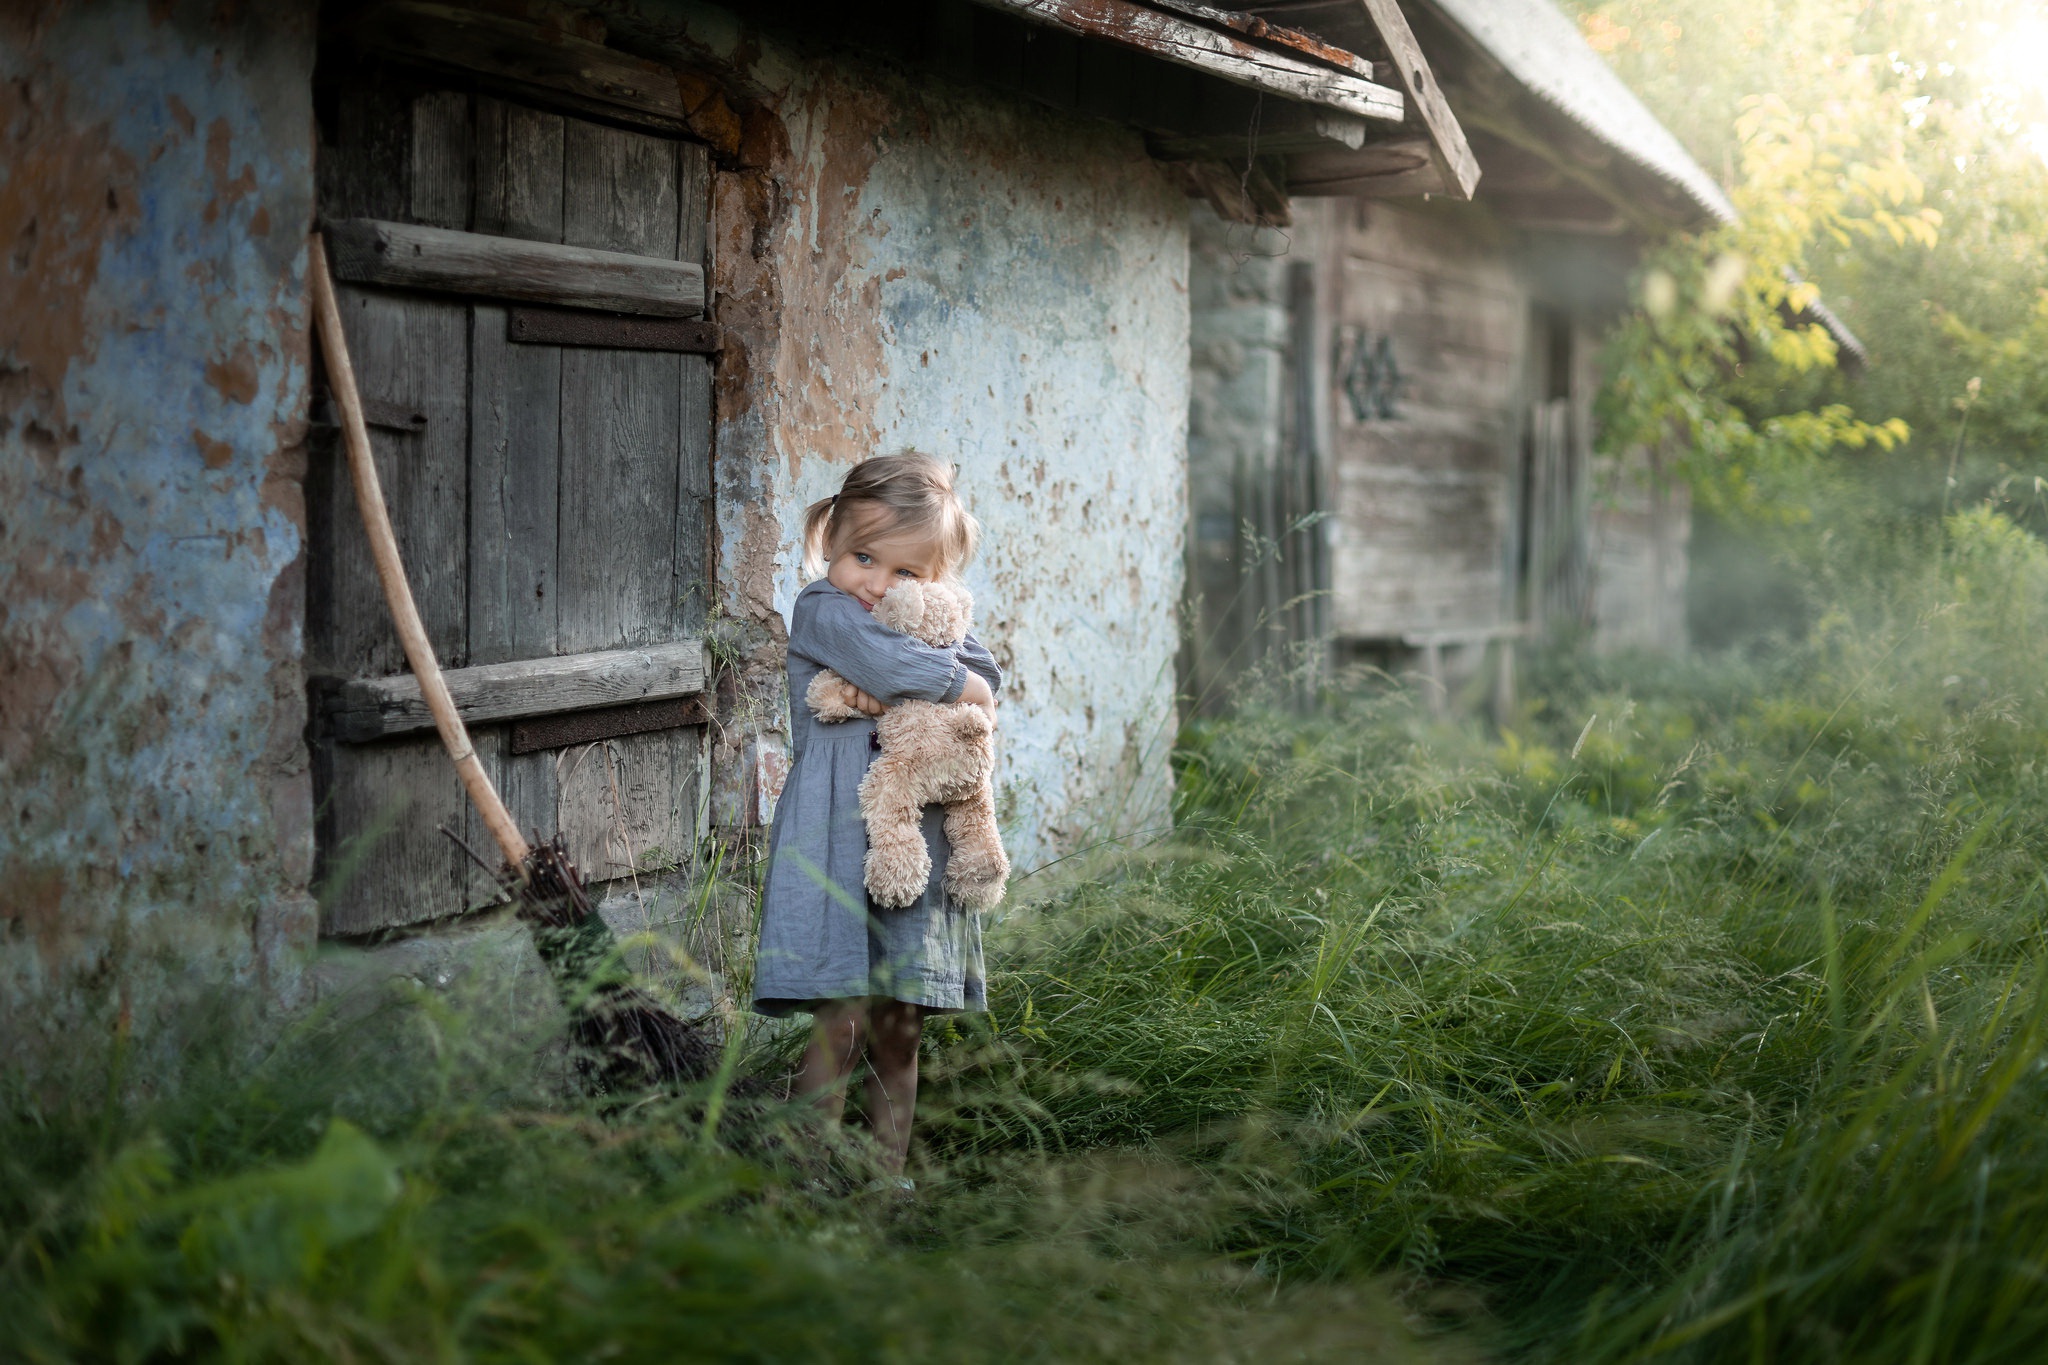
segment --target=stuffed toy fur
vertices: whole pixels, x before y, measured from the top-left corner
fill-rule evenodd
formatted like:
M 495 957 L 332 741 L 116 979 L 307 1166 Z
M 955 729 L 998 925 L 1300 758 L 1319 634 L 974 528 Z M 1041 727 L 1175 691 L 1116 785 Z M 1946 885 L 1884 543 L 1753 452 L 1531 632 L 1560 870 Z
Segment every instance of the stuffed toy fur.
M 859 789 L 860 807 L 869 832 L 864 877 L 868 891 L 881 906 L 900 907 L 914 903 L 928 886 L 932 863 L 921 830 L 922 807 L 932 802 L 945 805 L 945 832 L 952 848 L 943 883 L 947 892 L 968 908 L 985 909 L 1001 901 L 1010 867 L 996 825 L 993 801 L 993 721 L 979 705 L 910 700 L 891 706 L 876 722 L 881 753 L 873 760 Z M 939 648 L 956 647 L 968 631 L 973 603 L 967 589 L 950 583 L 908 581 L 892 587 L 873 611 L 878 622 Z M 850 702 L 855 688 L 829 669 L 814 677 L 805 697 L 818 721 L 838 722 L 862 715 Z

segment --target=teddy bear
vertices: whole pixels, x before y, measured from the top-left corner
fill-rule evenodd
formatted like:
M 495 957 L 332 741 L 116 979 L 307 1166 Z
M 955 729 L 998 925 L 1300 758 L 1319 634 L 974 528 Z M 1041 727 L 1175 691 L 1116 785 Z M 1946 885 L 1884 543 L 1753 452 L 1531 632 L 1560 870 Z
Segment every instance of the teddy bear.
M 932 802 L 945 805 L 944 829 L 952 850 L 942 882 L 947 892 L 968 909 L 987 909 L 1001 901 L 1010 869 L 996 823 L 993 798 L 994 722 L 980 705 L 912 700 L 890 706 L 876 722 L 880 754 L 872 761 L 859 789 L 859 805 L 869 833 L 864 878 L 869 894 L 882 906 L 901 907 L 914 903 L 928 886 L 932 863 L 921 830 L 922 807 Z M 940 649 L 957 647 L 968 630 L 974 601 L 964 586 L 943 582 L 906 581 L 893 586 L 873 609 L 876 621 Z M 814 677 L 805 699 L 820 722 L 839 722 L 863 715 L 851 704 L 856 688 L 828 669 Z

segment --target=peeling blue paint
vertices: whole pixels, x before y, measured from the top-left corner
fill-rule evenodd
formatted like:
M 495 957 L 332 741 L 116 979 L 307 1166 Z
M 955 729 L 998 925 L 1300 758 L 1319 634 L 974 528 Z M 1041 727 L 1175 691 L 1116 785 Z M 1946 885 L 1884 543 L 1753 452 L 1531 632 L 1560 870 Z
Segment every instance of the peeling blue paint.
M 298 468 L 307 382 L 302 243 L 312 209 L 312 6 L 275 5 L 233 18 L 193 5 L 157 18 L 140 2 L 62 8 L 44 21 L 0 20 L 1 251 L 13 273 L 0 277 L 0 507 L 0 655 L 8 678 L 0 745 L 10 815 L 0 823 L 0 879 L 15 888 L 0 920 L 0 1013 L 12 1037 L 167 1008 L 195 982 L 236 986 L 252 997 L 289 992 L 289 942 L 304 939 L 310 814 L 303 750 L 296 566 L 304 545 Z M 157 964 L 147 973 L 129 971 L 110 951 Z

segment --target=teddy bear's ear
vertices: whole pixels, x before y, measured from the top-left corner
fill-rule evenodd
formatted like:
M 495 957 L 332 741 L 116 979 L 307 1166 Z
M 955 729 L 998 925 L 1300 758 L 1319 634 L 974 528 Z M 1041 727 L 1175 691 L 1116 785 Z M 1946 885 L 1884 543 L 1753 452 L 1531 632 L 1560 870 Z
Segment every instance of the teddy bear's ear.
M 875 609 L 876 620 L 889 627 L 903 633 L 918 633 L 920 624 L 927 612 L 927 596 L 926 585 L 916 580 L 904 580 L 890 588 Z

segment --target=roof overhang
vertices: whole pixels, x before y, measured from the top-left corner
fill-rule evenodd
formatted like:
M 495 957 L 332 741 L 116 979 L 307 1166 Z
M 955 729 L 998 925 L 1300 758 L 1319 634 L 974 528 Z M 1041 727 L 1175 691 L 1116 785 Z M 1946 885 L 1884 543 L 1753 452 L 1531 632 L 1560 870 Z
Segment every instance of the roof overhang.
M 1150 148 L 1160 159 L 1188 164 L 1197 189 L 1203 182 L 1202 163 L 1240 191 L 1256 172 L 1278 199 L 1283 217 L 1285 192 L 1301 189 L 1282 157 L 1316 156 L 1338 176 L 1371 181 L 1378 193 L 1395 167 L 1407 193 L 1437 193 L 1461 200 L 1473 197 L 1480 167 L 1398 0 L 1346 0 L 1358 20 L 1342 44 L 1251 13 L 1180 0 L 975 0 L 985 6 L 1086 39 L 1112 44 L 1227 81 L 1259 96 L 1247 119 L 1243 109 L 1218 100 L 1192 110 L 1180 128 L 1151 128 Z
M 1330 42 L 1290 25 L 1192 0 L 930 0 L 909 23 L 896 0 L 785 0 L 753 8 L 748 20 L 802 34 L 805 43 L 867 46 L 955 80 L 1003 89 L 1060 109 L 1106 118 L 1143 131 L 1150 152 L 1227 217 L 1261 224 L 1289 221 L 1290 157 L 1318 154 L 1383 186 L 1387 167 L 1397 167 L 1404 192 L 1472 198 L 1480 166 L 1401 7 L 1415 0 L 1344 0 L 1357 42 Z M 647 14 L 592 7 L 588 23 L 561 23 L 558 9 L 501 0 L 370 0 L 329 7 L 323 32 L 354 50 L 409 64 L 458 65 L 468 78 L 517 94 L 528 91 L 642 124 L 702 137 L 728 163 L 745 156 L 739 107 L 750 97 L 713 58 L 702 70 L 671 67 L 672 58 L 698 46 Z

